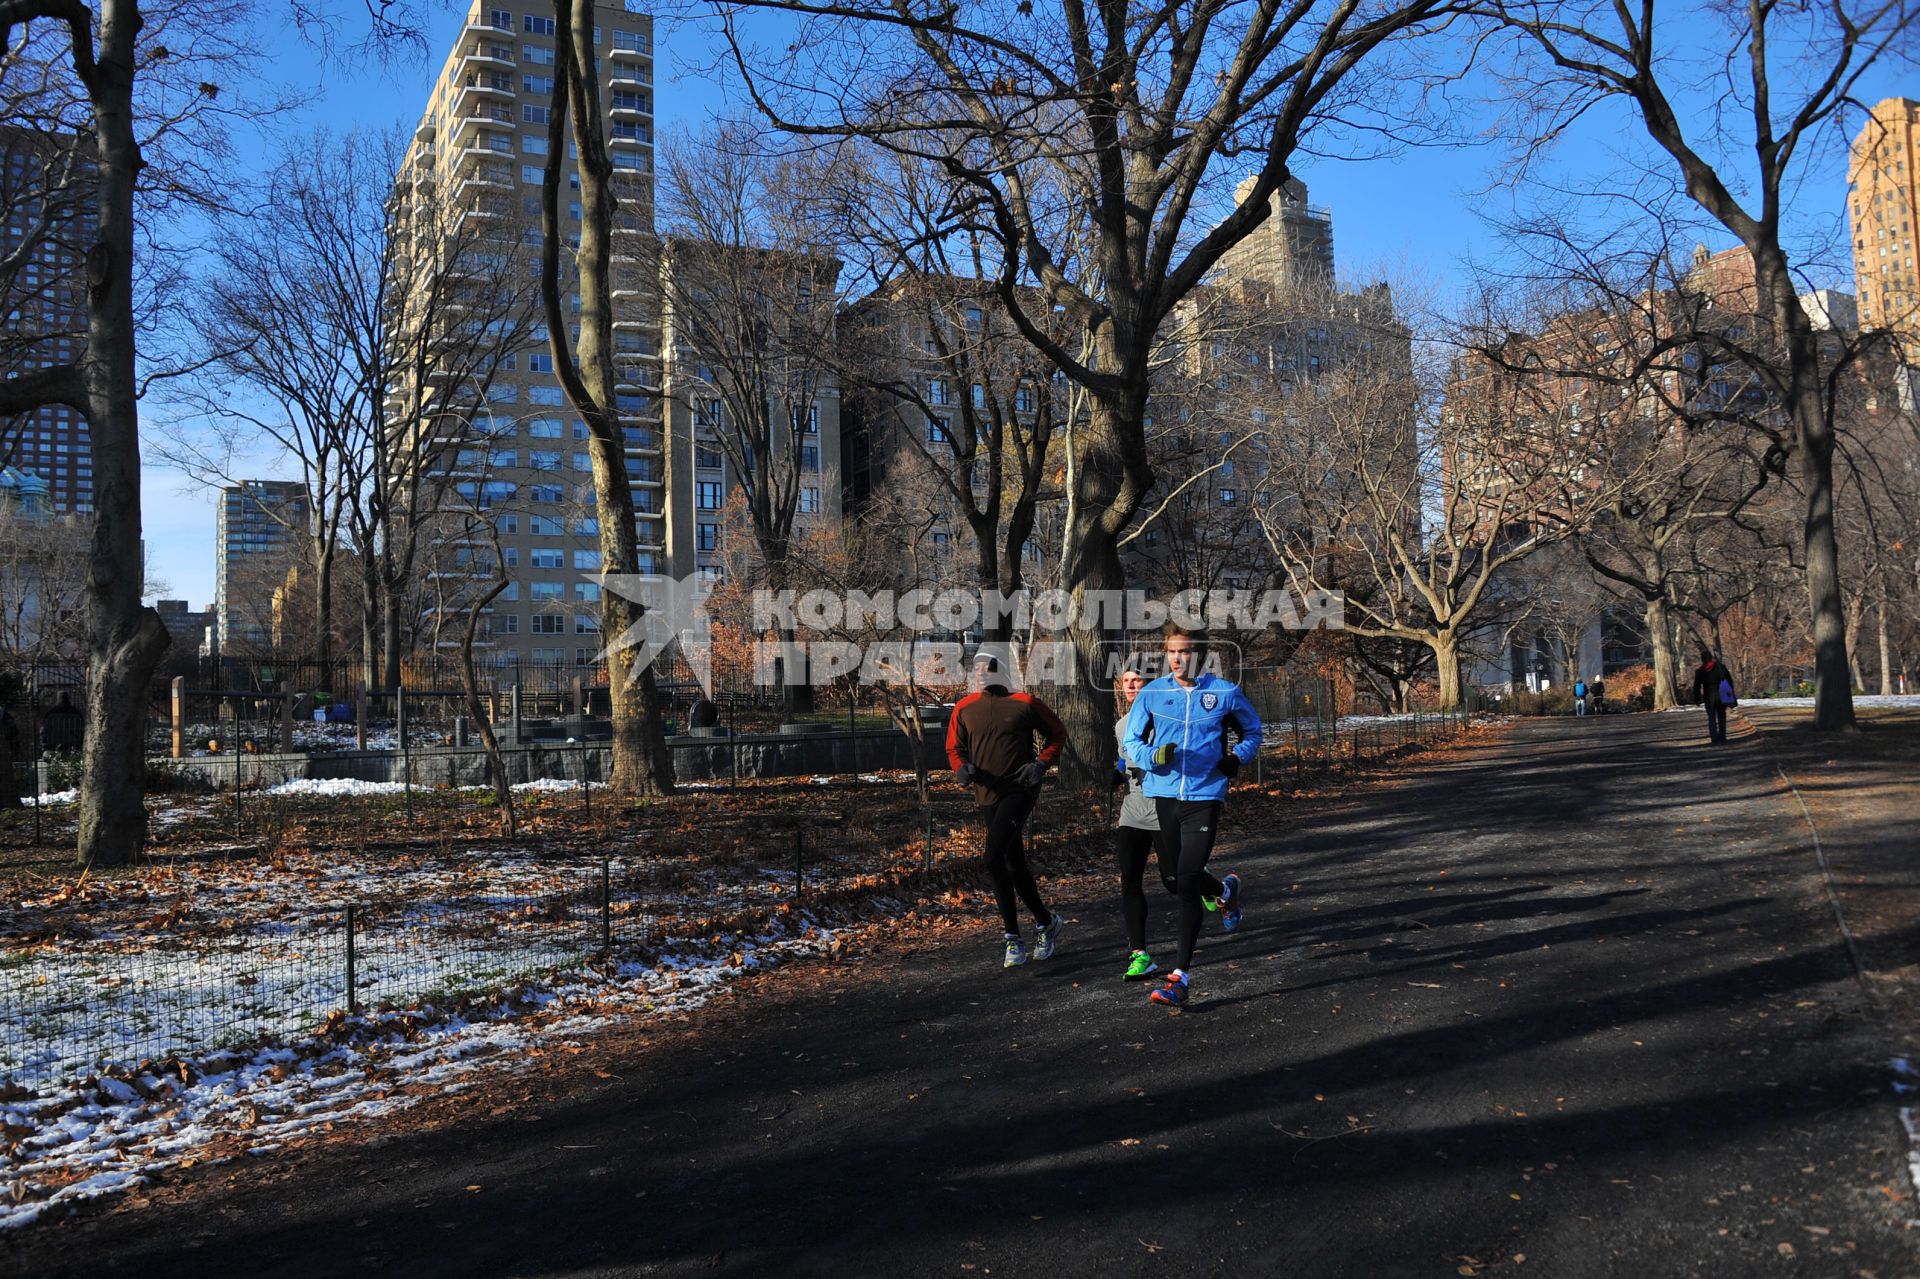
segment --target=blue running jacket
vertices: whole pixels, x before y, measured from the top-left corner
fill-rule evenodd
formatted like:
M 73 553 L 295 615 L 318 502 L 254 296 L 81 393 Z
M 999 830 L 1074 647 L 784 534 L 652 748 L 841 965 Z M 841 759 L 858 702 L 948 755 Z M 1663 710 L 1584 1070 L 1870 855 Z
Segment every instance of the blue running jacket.
M 1240 688 L 1208 672 L 1191 687 L 1184 687 L 1170 675 L 1150 681 L 1138 694 L 1126 721 L 1122 751 L 1128 763 L 1145 771 L 1144 794 L 1149 797 L 1197 801 L 1224 800 L 1229 783 L 1218 765 L 1227 748 L 1228 725 L 1237 726 L 1241 738 L 1233 750 L 1243 766 L 1253 762 L 1262 744 L 1262 721 Z M 1170 741 L 1176 747 L 1170 764 L 1157 766 L 1152 761 L 1156 749 Z

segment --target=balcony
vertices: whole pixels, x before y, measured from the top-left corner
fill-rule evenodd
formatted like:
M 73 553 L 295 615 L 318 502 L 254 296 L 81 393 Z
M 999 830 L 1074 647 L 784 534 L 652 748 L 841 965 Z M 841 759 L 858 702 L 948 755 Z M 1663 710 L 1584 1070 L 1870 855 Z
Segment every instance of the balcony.
M 648 109 L 642 109 L 638 106 L 633 105 L 615 104 L 608 109 L 608 117 L 618 120 L 650 120 L 652 116 L 649 103 Z
M 508 56 L 503 57 L 489 45 L 483 44 L 466 49 L 460 60 L 462 70 L 473 69 L 502 69 L 513 70 L 517 64 L 511 54 L 510 49 L 506 50 Z
M 631 49 L 617 46 L 608 51 L 611 59 L 625 61 L 643 61 L 651 64 L 653 54 L 650 47 L 643 49 Z
M 437 126 L 432 120 L 423 120 L 417 127 L 414 133 L 415 139 L 423 143 L 431 144 L 435 140 Z
M 620 90 L 646 90 L 652 87 L 650 66 L 638 66 L 629 68 L 615 68 L 608 82 L 610 88 Z
M 490 73 L 478 73 L 468 77 L 466 82 L 454 99 L 452 108 L 456 116 L 471 115 L 473 106 L 479 103 L 497 101 L 510 101 L 516 98 L 512 77 Z

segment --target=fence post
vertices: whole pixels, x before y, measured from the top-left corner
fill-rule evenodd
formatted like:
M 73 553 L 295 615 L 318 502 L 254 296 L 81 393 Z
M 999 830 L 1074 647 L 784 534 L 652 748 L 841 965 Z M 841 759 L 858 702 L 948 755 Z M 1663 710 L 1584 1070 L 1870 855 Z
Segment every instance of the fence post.
M 175 676 L 171 682 L 171 755 L 175 760 L 185 756 L 186 680 L 184 676 Z
M 357 1011 L 356 970 L 356 907 L 350 903 L 345 907 L 346 988 L 347 1010 L 350 1014 Z
M 366 751 L 366 737 L 369 702 L 365 683 L 356 686 L 354 704 L 355 726 L 355 748 L 359 751 Z
M 612 943 L 611 921 L 610 868 L 610 858 L 603 857 L 601 863 L 601 952 L 603 961 L 610 962 Z
M 283 754 L 292 754 L 294 749 L 294 729 L 296 694 L 289 679 L 283 692 L 281 748 Z
M 796 827 L 794 851 L 795 861 L 795 900 L 802 898 L 804 893 L 804 827 Z

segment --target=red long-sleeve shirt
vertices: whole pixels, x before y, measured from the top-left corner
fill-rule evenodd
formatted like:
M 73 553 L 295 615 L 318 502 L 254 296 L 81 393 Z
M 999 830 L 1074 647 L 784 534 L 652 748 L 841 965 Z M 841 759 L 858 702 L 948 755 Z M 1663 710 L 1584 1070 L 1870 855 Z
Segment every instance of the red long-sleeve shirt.
M 974 788 L 978 802 L 986 807 L 1006 793 L 1020 789 L 1013 779 L 1018 770 L 1036 759 L 1049 766 L 1056 762 L 1066 745 L 1066 726 L 1044 702 L 1029 694 L 990 687 L 964 697 L 955 707 L 949 719 L 946 747 L 950 765 L 956 769 L 969 762 L 975 769 Z M 1036 750 L 1035 736 L 1044 737 L 1045 743 Z

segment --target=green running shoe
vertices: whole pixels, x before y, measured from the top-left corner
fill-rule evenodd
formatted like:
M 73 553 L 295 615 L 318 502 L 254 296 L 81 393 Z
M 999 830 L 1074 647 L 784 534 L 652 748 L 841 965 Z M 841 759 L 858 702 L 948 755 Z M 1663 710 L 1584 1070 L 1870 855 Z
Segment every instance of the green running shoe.
M 1147 951 L 1141 950 L 1132 952 L 1123 978 L 1128 981 L 1143 980 L 1158 971 L 1158 966 Z
M 1030 952 L 1024 940 L 1017 936 L 1008 936 L 1005 941 L 1005 949 L 1003 967 L 1010 968 L 1026 964 L 1030 958 Z

